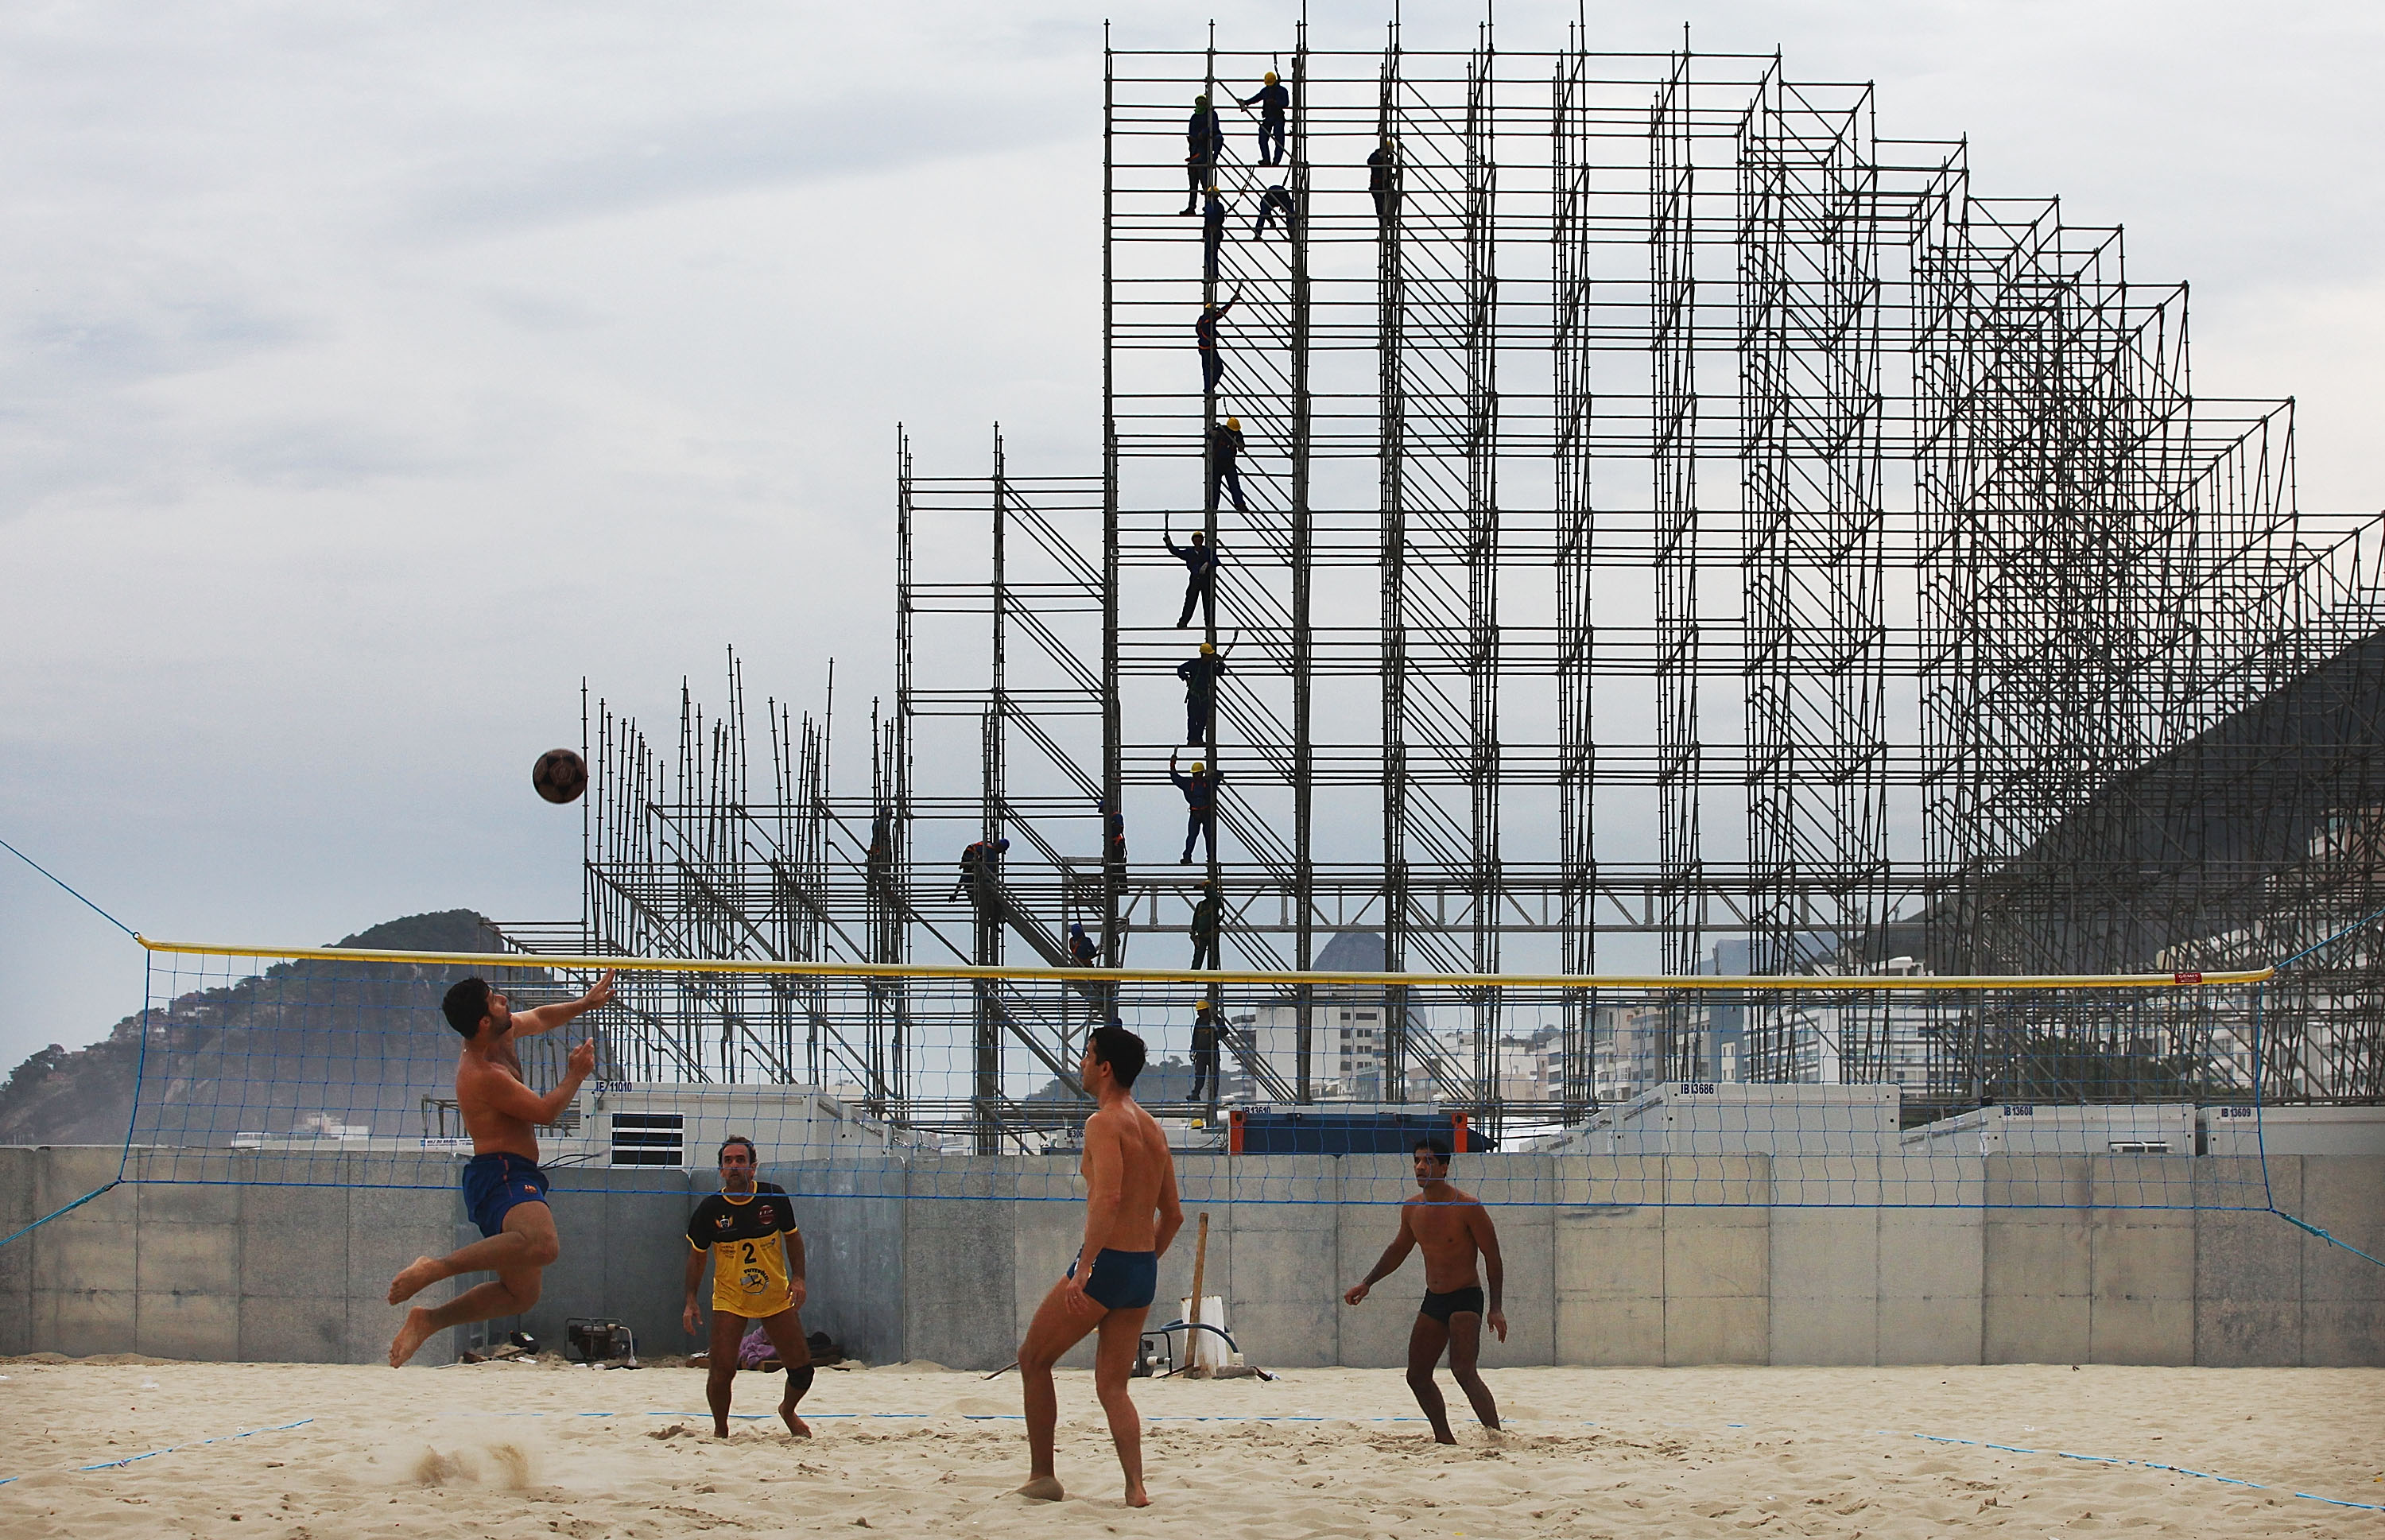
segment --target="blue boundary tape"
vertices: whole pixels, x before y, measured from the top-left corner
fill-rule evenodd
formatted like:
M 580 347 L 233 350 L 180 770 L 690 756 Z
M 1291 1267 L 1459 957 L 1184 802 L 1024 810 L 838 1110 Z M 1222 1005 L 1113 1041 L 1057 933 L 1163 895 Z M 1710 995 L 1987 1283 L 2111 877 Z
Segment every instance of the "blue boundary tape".
M 2020 1454 L 2165 1471 L 2254 1490 L 2286 1492 L 2298 1498 L 2360 1510 L 2385 1512 L 2385 1505 L 2355 1502 L 2154 1461 L 2078 1453 L 2070 1451 L 2029 1448 L 1989 1442 L 1891 1430 L 1874 1430 L 1883 1435 L 1910 1437 L 1936 1444 L 1977 1447 Z
M 169 1446 L 121 1459 L 74 1468 L 77 1473 L 116 1469 L 147 1459 L 186 1449 L 241 1439 L 266 1433 L 286 1431 L 309 1424 L 316 1420 L 310 1417 L 291 1423 L 249 1429 L 233 1434 L 198 1440 L 183 1445 Z M 6 1484 L 24 1478 L 13 1476 L 0 1479 L 0 1484 Z

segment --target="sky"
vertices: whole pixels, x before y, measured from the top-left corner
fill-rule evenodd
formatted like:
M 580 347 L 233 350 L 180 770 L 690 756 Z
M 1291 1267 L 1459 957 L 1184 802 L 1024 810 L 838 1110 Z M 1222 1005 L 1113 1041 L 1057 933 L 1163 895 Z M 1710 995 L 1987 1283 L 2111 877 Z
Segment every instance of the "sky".
M 140 932 L 186 939 L 316 945 L 403 913 L 463 907 L 511 920 L 576 914 L 581 816 L 536 802 L 524 782 L 540 748 L 579 742 L 581 681 L 649 720 L 667 718 L 683 675 L 714 695 L 727 645 L 744 656 L 750 687 L 814 705 L 831 653 L 855 699 L 884 671 L 896 423 L 908 424 L 924 469 L 976 472 L 997 419 L 1015 469 L 1092 470 L 1098 426 L 1101 23 L 1125 46 L 1199 46 L 1207 13 L 1150 4 L 463 4 L 136 6 L 101 2 L 0 8 L 0 836 Z M 2329 511 L 2385 506 L 2385 188 L 2373 158 L 2385 135 L 2385 11 L 2362 4 L 1818 3 L 1596 6 L 1596 47 L 1662 51 L 1689 21 L 1699 47 L 1785 53 L 1792 77 L 1877 81 L 1883 136 L 1967 140 L 1981 191 L 2062 197 L 2071 221 L 2125 223 L 2132 276 L 2191 280 L 2195 387 L 2207 394 L 2297 398 L 2302 506 Z M 50 1042 L 81 1045 L 141 1005 L 143 957 L 123 933 L 0 851 L 0 1069 Z M 1386 7 L 1331 4 L 1309 11 L 1315 45 L 1375 47 Z M 1502 4 L 1505 45 L 1557 47 L 1572 6 Z M 1220 40 L 1288 47 L 1292 9 L 1218 6 Z M 1469 36 L 1476 10 L 1410 7 L 1411 44 Z

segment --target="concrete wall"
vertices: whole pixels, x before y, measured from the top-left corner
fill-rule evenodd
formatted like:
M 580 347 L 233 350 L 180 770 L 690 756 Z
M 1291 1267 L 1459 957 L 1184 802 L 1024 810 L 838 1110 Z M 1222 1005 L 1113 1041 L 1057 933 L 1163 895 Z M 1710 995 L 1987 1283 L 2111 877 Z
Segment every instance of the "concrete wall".
M 1927 1188 L 1943 1207 L 1881 1207 L 1880 1172 L 1871 1157 L 1476 1157 L 1475 1180 L 1512 1200 L 1494 1210 L 1505 1253 L 1510 1341 L 1485 1344 L 1487 1364 L 2129 1362 L 2226 1365 L 2385 1365 L 2385 1270 L 2302 1233 L 2269 1213 L 2126 1207 L 2158 1183 L 2133 1157 L 1950 1157 Z M 272 1186 L 281 1157 L 207 1157 L 221 1184 L 127 1184 L 0 1250 L 0 1353 L 134 1351 L 183 1358 L 376 1362 L 398 1320 L 382 1291 L 404 1262 L 473 1237 L 456 1191 L 392 1188 L 401 1166 L 387 1157 L 345 1157 L 345 1187 Z M 1037 1306 L 1074 1254 L 1084 1220 L 1079 1204 L 1007 1196 L 1077 1190 L 1072 1163 L 1060 1158 L 935 1157 L 904 1170 L 824 1166 L 766 1171 L 797 1193 L 810 1275 L 805 1321 L 873 1363 L 912 1358 L 989 1371 L 1008 1362 Z M 1406 1183 L 1406 1157 L 1242 1157 L 1203 1176 L 1211 1227 L 1205 1279 L 1250 1358 L 1275 1367 L 1398 1365 L 1423 1283 L 1415 1259 L 1356 1308 L 1339 1303 L 1394 1233 L 1394 1209 L 1376 1198 Z M 691 1348 L 679 1322 L 686 1217 L 709 1173 L 562 1169 L 552 1199 L 566 1249 L 523 1327 L 557 1345 L 568 1316 L 624 1320 L 649 1354 Z M 2267 1175 L 2277 1206 L 2385 1257 L 2385 1156 L 2271 1157 Z M 116 1149 L 0 1149 L 0 1229 L 14 1229 L 115 1177 Z M 2194 1158 L 2192 1181 L 2216 1202 L 2240 1202 L 2261 1180 L 2257 1161 Z M 1191 1290 L 1194 1226 L 1162 1263 L 1157 1321 Z

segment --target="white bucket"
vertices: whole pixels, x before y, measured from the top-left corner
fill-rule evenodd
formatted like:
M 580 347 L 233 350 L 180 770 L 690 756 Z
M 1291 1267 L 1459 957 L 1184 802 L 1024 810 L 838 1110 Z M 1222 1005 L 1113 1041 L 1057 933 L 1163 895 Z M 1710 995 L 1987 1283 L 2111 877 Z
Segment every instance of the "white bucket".
M 1180 1352 L 1179 1362 L 1186 1367 L 1223 1368 L 1232 1361 L 1227 1344 L 1222 1337 L 1210 1331 L 1187 1331 L 1185 1334 L 1191 1345 Z M 1180 1296 L 1178 1319 L 1229 1331 L 1222 1296 L 1205 1295 L 1203 1298 L 1199 1315 L 1192 1314 L 1192 1300 L 1188 1296 Z

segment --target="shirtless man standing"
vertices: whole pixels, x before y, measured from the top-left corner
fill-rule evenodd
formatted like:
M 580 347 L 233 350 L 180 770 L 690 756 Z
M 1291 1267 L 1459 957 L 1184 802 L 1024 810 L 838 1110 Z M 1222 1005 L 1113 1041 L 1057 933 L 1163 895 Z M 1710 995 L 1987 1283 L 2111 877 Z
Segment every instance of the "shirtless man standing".
M 387 1296 L 392 1305 L 402 1303 L 436 1281 L 469 1272 L 494 1271 L 498 1276 L 434 1308 L 412 1308 L 391 1345 L 389 1363 L 401 1368 L 436 1333 L 452 1325 L 522 1313 L 540 1297 L 542 1271 L 559 1256 L 559 1238 L 545 1198 L 549 1179 L 539 1166 L 535 1127 L 553 1123 L 593 1069 L 596 1047 L 593 1036 L 571 1049 L 564 1080 L 543 1096 L 524 1084 L 515 1044 L 518 1038 L 548 1032 L 612 999 L 613 973 L 610 970 L 580 999 L 512 1013 L 506 996 L 478 978 L 462 980 L 446 992 L 442 1009 L 451 1026 L 464 1038 L 455 1082 L 458 1109 L 476 1151 L 461 1180 L 471 1216 L 486 1238 L 440 1258 L 419 1257 L 394 1278 Z
M 1018 1353 L 1030 1450 L 1030 1479 L 1018 1493 L 1031 1499 L 1059 1501 L 1066 1493 L 1055 1475 L 1054 1449 L 1057 1406 L 1052 1371 L 1057 1359 L 1092 1330 L 1099 1329 L 1095 1366 L 1096 1389 L 1123 1469 L 1128 1506 L 1149 1506 L 1143 1472 L 1138 1414 L 1127 1389 L 1145 1316 L 1156 1290 L 1157 1261 L 1183 1224 L 1175 1175 L 1164 1132 L 1130 1094 L 1145 1059 L 1145 1045 L 1138 1034 L 1112 1024 L 1093 1032 L 1080 1066 L 1081 1084 L 1099 1103 L 1085 1125 L 1081 1170 L 1089 1190 L 1086 1225 L 1077 1259 L 1042 1302 Z
M 1508 1328 L 1503 1309 L 1503 1266 L 1495 1231 L 1483 1205 L 1448 1182 L 1450 1146 L 1435 1139 L 1419 1142 L 1414 1151 L 1416 1179 L 1421 1191 L 1404 1202 L 1397 1235 L 1365 1279 L 1344 1294 L 1345 1303 L 1355 1306 L 1367 1298 L 1373 1284 L 1401 1268 L 1411 1248 L 1422 1245 L 1428 1289 L 1411 1333 L 1406 1377 L 1413 1394 L 1431 1422 L 1437 1443 L 1455 1444 L 1444 1401 L 1431 1376 L 1445 1346 L 1452 1372 L 1487 1430 L 1500 1428 L 1494 1398 L 1476 1370 L 1480 1333 L 1485 1320 L 1504 1343 Z M 1475 1265 L 1479 1250 L 1488 1285 L 1488 1312 Z

